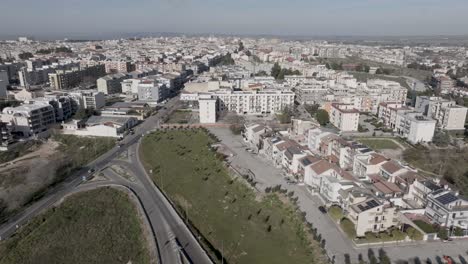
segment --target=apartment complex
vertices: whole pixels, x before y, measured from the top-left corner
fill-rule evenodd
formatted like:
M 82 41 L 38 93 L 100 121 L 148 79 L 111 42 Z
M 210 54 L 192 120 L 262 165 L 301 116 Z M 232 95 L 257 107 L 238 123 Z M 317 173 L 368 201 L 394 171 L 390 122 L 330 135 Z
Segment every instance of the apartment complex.
M 76 90 L 69 93 L 69 94 L 77 103 L 78 106 L 82 108 L 87 109 L 100 109 L 105 106 L 105 94 L 96 90 Z
M 122 87 L 121 82 L 125 80 L 131 78 L 125 74 L 121 73 L 115 73 L 117 74 L 113 74 L 107 75 L 101 78 L 97 79 L 97 87 L 98 91 L 103 93 L 106 94 L 115 94 L 122 93 Z
M 24 104 L 17 107 L 8 107 L 3 109 L 1 119 L 2 117 L 2 122 L 8 123 L 12 127 L 12 132 L 22 137 L 28 137 L 37 135 L 48 130 L 51 125 L 55 124 L 56 121 L 54 108 L 48 104 Z
M 434 119 L 424 116 L 417 112 L 402 112 L 397 114 L 396 118 L 395 127 L 394 131 L 399 135 L 405 138 L 410 142 L 414 144 L 425 142 L 431 142 L 434 135 L 436 125 L 436 121 Z
M 442 129 L 447 130 L 463 130 L 465 126 L 466 116 L 467 116 L 468 108 L 461 106 L 456 105 L 456 102 L 444 99 L 440 97 L 419 96 L 416 100 L 415 110 L 422 113 L 426 116 L 437 120 L 437 126 Z
M 358 131 L 359 119 L 359 111 L 354 108 L 354 105 L 350 104 L 342 104 L 334 103 L 331 105 L 330 116 L 330 122 L 341 131 L 343 132 Z
M 205 123 L 216 123 L 216 108 L 217 100 L 212 98 L 200 98 L 198 102 L 199 102 L 199 115 L 200 123 L 204 124 Z
M 86 78 L 97 79 L 105 74 L 103 65 L 94 65 L 96 66 L 84 67 L 86 68 L 75 67 L 70 70 L 56 70 L 55 73 L 48 73 L 49 78 L 49 82 L 52 89 L 59 90 L 66 89 L 70 89 L 75 87 L 82 83 Z

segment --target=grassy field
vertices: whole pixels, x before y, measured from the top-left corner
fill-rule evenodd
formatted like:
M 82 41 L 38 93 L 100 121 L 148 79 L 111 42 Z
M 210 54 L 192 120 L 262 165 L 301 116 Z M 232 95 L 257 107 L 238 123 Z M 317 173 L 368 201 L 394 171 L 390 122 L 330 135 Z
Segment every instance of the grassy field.
M 109 188 L 101 188 L 96 190 L 76 194 L 66 199 L 60 206 L 49 210 L 33 219 L 27 226 L 22 227 L 16 235 L 0 244 L 0 264 L 6 263 L 39 264 L 43 263 L 52 264 L 71 263 L 78 264 L 123 263 L 149 263 L 150 259 L 137 211 L 126 193 Z
M 92 138 L 80 137 L 69 135 L 54 135 L 52 138 L 59 146 L 44 157 L 44 153 L 36 153 L 36 157 L 20 162 L 11 167 L 0 172 L 0 222 L 5 221 L 11 214 L 20 209 L 25 205 L 40 198 L 50 186 L 60 182 L 66 177 L 109 150 L 115 145 L 115 139 L 111 138 Z M 52 144 L 52 142 L 42 143 L 45 144 Z
M 340 207 L 336 206 L 331 206 L 328 210 L 329 215 L 336 221 L 340 220 L 342 219 L 344 215 L 343 216 L 343 211 Z
M 177 110 L 173 112 L 172 112 L 167 121 L 165 122 L 173 124 L 175 123 L 184 124 L 189 123 L 190 120 L 192 115 L 192 112 L 190 111 Z
M 367 138 L 365 139 L 358 139 L 359 142 L 375 150 L 390 149 L 400 149 L 400 146 L 399 146 L 394 142 L 392 140 L 386 139 L 380 139 L 376 138 L 376 139 L 371 138 Z
M 459 148 L 440 149 L 434 148 L 429 148 L 422 146 L 416 146 L 415 148 L 407 149 L 403 154 L 404 160 L 414 167 L 432 174 L 439 175 L 449 182 L 453 184 L 464 194 L 468 194 L 468 148 L 459 149 Z
M 292 207 L 285 204 L 275 195 L 269 195 L 262 198 L 256 196 L 255 192 L 240 179 L 233 179 L 224 166 L 221 156 L 210 149 L 210 145 L 215 142 L 202 130 L 173 130 L 165 132 L 159 131 L 146 136 L 143 141 L 140 154 L 147 170 L 151 169 L 153 179 L 169 196 L 177 205 L 183 216 L 188 216 L 192 225 L 205 237 L 202 241 L 212 256 L 220 261 L 222 255 L 225 259 L 225 263 L 320 263 L 315 260 L 318 256 L 314 254 L 302 222 Z

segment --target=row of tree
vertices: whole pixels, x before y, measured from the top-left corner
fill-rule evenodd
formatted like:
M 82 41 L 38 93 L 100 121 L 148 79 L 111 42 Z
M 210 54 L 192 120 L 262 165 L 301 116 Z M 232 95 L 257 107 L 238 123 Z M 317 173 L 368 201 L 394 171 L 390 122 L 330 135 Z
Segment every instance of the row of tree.
M 285 75 L 302 75 L 302 74 L 299 70 L 295 70 L 283 68 L 278 64 L 280 63 L 275 63 L 272 68 L 271 71 L 271 76 L 278 80 L 283 80 Z
M 60 47 L 59 47 L 48 49 L 41 49 L 36 52 L 36 54 L 43 54 L 60 53 L 72 53 L 72 50 L 69 48 L 62 46 Z

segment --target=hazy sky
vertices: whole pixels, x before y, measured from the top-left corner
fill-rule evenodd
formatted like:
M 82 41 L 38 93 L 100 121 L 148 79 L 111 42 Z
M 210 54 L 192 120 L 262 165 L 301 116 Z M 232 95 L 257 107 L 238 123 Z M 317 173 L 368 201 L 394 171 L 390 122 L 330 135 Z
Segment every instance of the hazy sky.
M 468 0 L 0 0 L 1 11 L 0 20 L 0 35 L 66 36 L 89 35 L 96 36 L 117 33 L 144 32 L 176 32 L 199 33 L 306 35 L 405 35 L 468 34 Z

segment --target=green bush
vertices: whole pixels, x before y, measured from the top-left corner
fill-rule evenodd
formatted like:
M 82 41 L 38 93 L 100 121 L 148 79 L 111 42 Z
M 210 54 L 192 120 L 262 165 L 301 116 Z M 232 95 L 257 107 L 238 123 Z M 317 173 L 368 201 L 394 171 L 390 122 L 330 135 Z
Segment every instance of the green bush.
M 424 221 L 420 220 L 415 220 L 414 223 L 426 233 L 436 233 L 437 231 L 434 227 L 434 226 Z
M 350 239 L 354 239 L 356 236 L 356 232 L 354 223 L 349 220 L 350 219 L 344 218 L 340 223 L 341 227 L 346 234 L 347 234 Z

